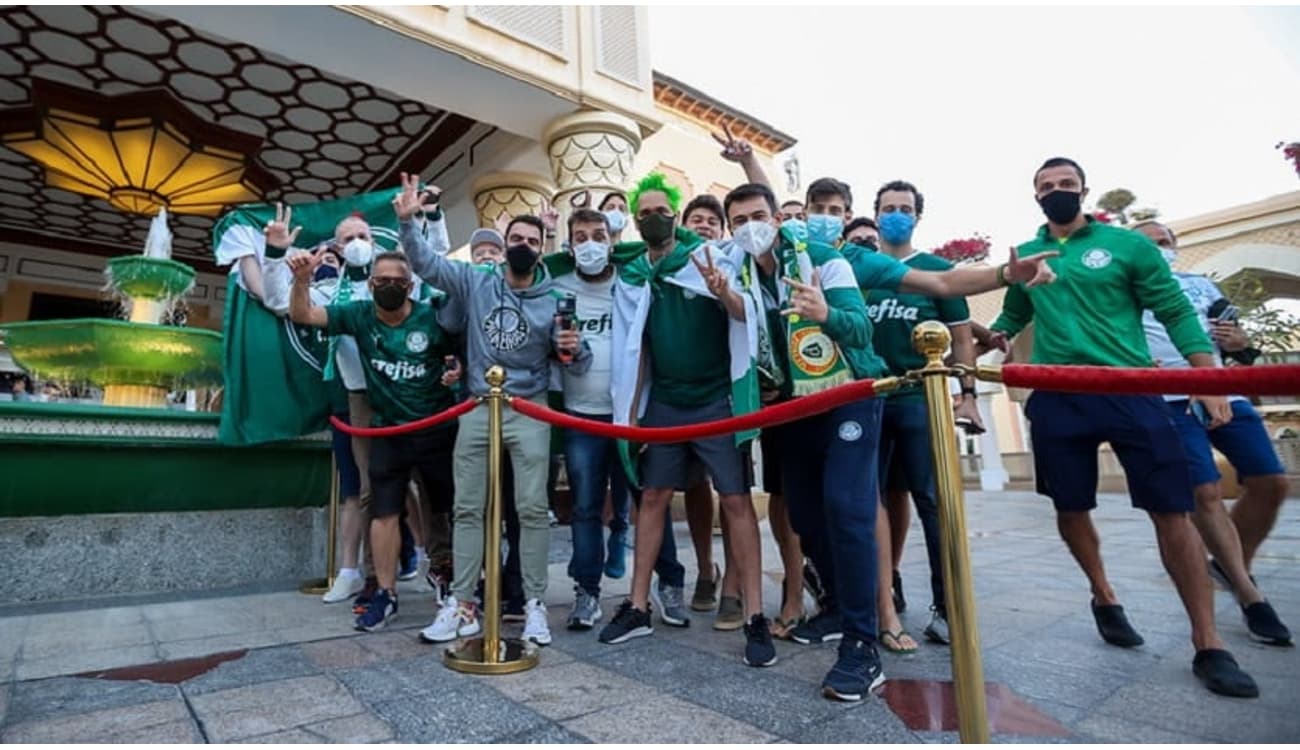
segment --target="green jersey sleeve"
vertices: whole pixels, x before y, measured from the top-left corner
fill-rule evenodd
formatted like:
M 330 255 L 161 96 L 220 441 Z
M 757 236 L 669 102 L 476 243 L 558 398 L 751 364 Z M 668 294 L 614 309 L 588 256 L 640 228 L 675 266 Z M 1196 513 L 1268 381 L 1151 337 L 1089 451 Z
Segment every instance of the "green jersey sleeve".
M 1004 298 L 1002 311 L 998 318 L 991 324 L 990 329 L 1004 332 L 1010 337 L 1014 337 L 1032 321 L 1034 312 L 1033 303 L 1026 291 L 1018 284 L 1008 288 Z
M 851 263 L 858 286 L 863 290 L 880 289 L 897 292 L 903 278 L 911 269 L 905 264 L 890 256 L 877 252 L 863 252 L 855 254 Z
M 331 336 L 342 335 L 356 335 L 360 329 L 361 314 L 371 305 L 371 301 L 360 300 L 342 304 L 332 304 L 325 307 L 327 315 L 326 333 Z

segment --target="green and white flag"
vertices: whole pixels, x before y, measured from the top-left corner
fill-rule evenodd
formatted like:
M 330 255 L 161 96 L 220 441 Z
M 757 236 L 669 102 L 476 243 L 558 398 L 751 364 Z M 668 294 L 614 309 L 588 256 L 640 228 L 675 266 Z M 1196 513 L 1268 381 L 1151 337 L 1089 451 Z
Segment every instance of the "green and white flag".
M 224 320 L 223 365 L 225 384 L 218 440 L 225 445 L 248 445 L 296 438 L 326 429 L 331 411 L 331 387 L 324 382 L 322 372 L 329 353 L 328 340 L 322 330 L 294 324 L 289 318 L 275 315 L 244 288 L 236 266 L 229 278 Z M 377 245 L 396 248 L 398 223 L 390 202 L 397 191 L 392 189 L 343 199 L 293 206 L 292 225 L 304 227 L 295 244 L 307 248 L 332 239 L 338 222 L 354 212 L 369 223 Z M 260 260 L 266 252 L 264 226 L 275 217 L 275 204 L 251 204 L 236 207 L 216 221 L 213 232 L 213 248 L 219 265 L 227 265 L 251 254 Z

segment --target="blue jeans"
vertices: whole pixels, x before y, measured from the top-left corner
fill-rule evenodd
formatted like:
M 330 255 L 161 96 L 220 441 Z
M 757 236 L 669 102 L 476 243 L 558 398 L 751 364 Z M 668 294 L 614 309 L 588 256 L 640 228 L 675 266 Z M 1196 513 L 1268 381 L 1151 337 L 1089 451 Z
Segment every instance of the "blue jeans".
M 572 430 L 565 430 L 565 458 L 573 505 L 571 524 L 573 551 L 567 572 L 582 589 L 593 595 L 599 595 L 606 551 L 601 517 L 608 488 L 612 492 L 617 520 L 619 506 L 627 507 L 629 489 L 619 458 L 615 440 Z M 665 513 L 664 534 L 655 568 L 661 584 L 674 587 L 684 586 L 685 570 L 677 558 L 671 515 Z M 576 414 L 582 418 L 611 423 L 613 417 Z
M 790 423 L 784 429 L 781 463 L 784 487 L 790 518 L 805 554 L 812 560 L 828 591 L 827 608 L 842 615 L 844 636 L 873 644 L 877 637 L 876 595 L 878 566 L 875 527 L 878 505 L 878 452 L 883 404 L 881 400 L 869 399 L 841 406 L 829 412 Z
M 910 491 L 916 511 L 923 528 L 931 576 L 932 604 L 941 612 L 945 611 L 944 587 L 939 520 L 926 403 L 920 399 L 901 400 L 890 398 L 885 400 L 881 428 L 879 475 L 887 478 L 891 465 L 898 471 L 903 483 L 901 487 L 886 487 L 886 489 L 905 489 Z

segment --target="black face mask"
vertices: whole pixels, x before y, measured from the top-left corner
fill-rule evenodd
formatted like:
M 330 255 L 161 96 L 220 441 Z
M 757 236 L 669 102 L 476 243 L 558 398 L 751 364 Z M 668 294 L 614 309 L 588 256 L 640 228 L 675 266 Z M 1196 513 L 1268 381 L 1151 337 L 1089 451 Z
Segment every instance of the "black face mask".
M 668 215 L 653 213 L 637 221 L 638 231 L 644 241 L 650 245 L 661 245 L 673 237 L 675 218 Z
M 381 308 L 392 313 L 401 308 L 407 299 L 407 289 L 403 286 L 387 284 L 374 287 L 372 293 L 375 303 Z
M 1038 199 L 1039 205 L 1049 222 L 1058 225 L 1067 225 L 1079 215 L 1081 207 L 1081 193 L 1062 190 L 1054 190 Z
M 527 244 L 517 244 L 506 248 L 506 261 L 511 271 L 518 276 L 524 276 L 531 273 L 537 262 L 537 254 Z
M 879 249 L 877 240 L 873 238 L 867 238 L 869 239 L 853 240 L 846 241 L 846 244 L 853 244 L 864 248 L 872 252 L 878 252 Z

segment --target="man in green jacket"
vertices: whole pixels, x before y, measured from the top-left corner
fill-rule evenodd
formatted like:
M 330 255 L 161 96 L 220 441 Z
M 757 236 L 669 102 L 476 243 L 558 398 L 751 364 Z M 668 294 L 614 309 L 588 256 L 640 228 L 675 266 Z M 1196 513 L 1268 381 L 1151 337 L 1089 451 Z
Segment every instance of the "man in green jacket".
M 1212 692 L 1239 697 L 1257 697 L 1258 687 L 1224 648 L 1215 628 L 1212 593 L 1205 566 L 1205 549 L 1188 515 L 1195 509 L 1190 474 L 1179 436 L 1159 396 L 1068 394 L 1038 390 L 1027 403 L 1038 492 L 1054 500 L 1059 532 L 1091 583 L 1093 613 L 1102 639 L 1124 648 L 1143 644 L 1141 636 L 1131 627 L 1103 571 L 1098 534 L 1088 515 L 1096 505 L 1099 445 L 1109 441 L 1125 469 L 1133 505 L 1150 513 L 1163 561 L 1190 617 L 1195 649 L 1194 672 Z M 1156 246 L 1139 233 L 1098 223 L 1080 210 L 1086 187 L 1084 170 L 1069 158 L 1049 158 L 1034 174 L 1035 197 L 1048 220 L 1035 238 L 1018 247 L 1022 258 L 1050 251 L 1060 255 L 1051 261 L 1059 277 L 1055 285 L 1030 289 L 1013 286 L 1007 292 L 1002 313 L 990 328 L 1011 337 L 1035 321 L 1033 364 L 1149 367 L 1153 365 L 1142 325 L 1142 309 L 1150 309 L 1167 330 L 1175 346 L 1193 367 L 1216 367 L 1212 345 Z M 1208 415 L 1211 430 L 1232 419 L 1225 397 L 1195 397 Z

